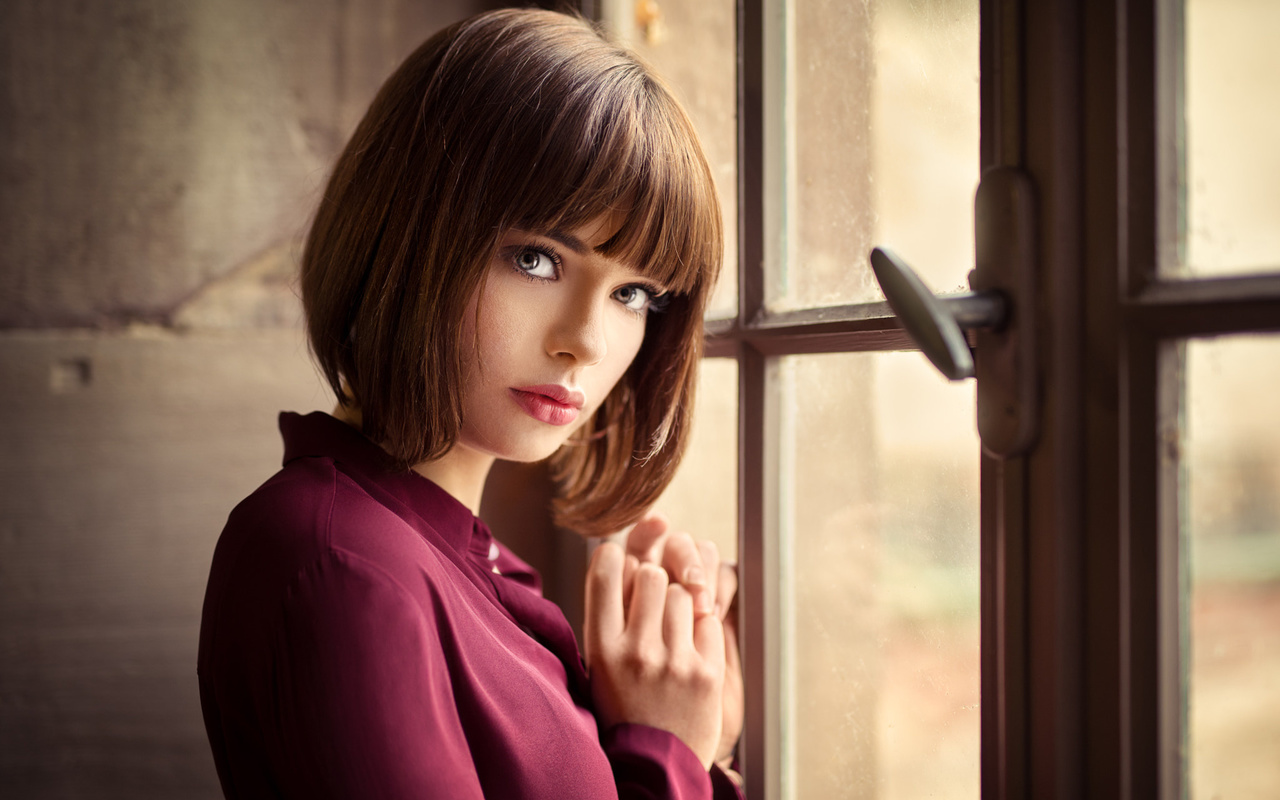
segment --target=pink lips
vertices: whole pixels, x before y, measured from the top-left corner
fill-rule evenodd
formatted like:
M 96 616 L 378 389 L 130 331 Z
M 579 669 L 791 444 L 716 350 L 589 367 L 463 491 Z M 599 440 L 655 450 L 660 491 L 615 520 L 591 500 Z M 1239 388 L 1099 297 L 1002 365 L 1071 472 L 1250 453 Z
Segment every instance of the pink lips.
M 568 389 L 557 384 L 548 384 L 510 389 L 512 397 L 523 410 L 532 417 L 545 423 L 560 426 L 569 424 L 576 420 L 585 402 L 585 395 L 581 391 Z

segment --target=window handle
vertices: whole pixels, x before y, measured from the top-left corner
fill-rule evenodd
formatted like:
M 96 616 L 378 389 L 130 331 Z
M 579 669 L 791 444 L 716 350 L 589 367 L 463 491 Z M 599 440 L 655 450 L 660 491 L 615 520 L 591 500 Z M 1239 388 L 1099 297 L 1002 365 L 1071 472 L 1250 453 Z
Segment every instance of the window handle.
M 936 297 L 909 266 L 886 248 L 874 248 L 870 256 L 871 266 L 889 304 L 902 325 L 932 363 L 951 381 L 977 377 L 977 424 L 985 451 L 1002 459 L 1027 452 L 1036 440 L 1039 419 L 1035 311 L 1035 215 L 1033 186 L 1027 174 L 1010 166 L 991 169 L 982 178 L 975 200 L 977 267 L 968 275 L 972 292 Z M 976 345 L 972 352 L 962 330 L 975 330 Z
M 878 247 L 872 250 L 870 258 L 872 269 L 890 306 L 903 327 L 921 349 L 925 356 L 952 382 L 976 376 L 972 353 L 962 331 L 968 329 L 1001 326 L 1007 316 L 1005 295 L 998 291 L 970 292 L 952 295 L 935 295 L 923 282 L 914 270 L 889 249 Z

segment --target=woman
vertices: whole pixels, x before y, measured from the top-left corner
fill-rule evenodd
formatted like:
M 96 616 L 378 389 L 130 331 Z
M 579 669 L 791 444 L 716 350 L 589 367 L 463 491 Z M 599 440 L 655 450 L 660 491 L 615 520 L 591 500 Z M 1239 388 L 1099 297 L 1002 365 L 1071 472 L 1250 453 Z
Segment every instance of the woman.
M 335 414 L 282 415 L 285 467 L 234 510 L 216 548 L 205 602 L 199 660 L 202 709 L 222 784 L 227 797 L 577 798 L 738 796 L 725 770 L 740 728 L 741 700 L 732 629 L 722 624 L 736 583 L 713 552 L 646 513 L 677 467 L 687 436 L 705 306 L 720 265 L 722 234 L 711 176 L 685 113 L 647 69 L 580 20 L 549 12 L 508 10 L 481 15 L 446 29 L 413 53 L 383 87 L 335 167 L 302 256 L 302 292 L 312 352 L 339 399 Z M 563 614 L 540 596 L 538 575 L 495 540 L 475 513 L 493 459 L 552 460 L 561 489 L 554 508 L 560 524 L 588 535 L 609 534 L 639 521 L 626 546 L 602 544 L 588 567 L 585 665 Z

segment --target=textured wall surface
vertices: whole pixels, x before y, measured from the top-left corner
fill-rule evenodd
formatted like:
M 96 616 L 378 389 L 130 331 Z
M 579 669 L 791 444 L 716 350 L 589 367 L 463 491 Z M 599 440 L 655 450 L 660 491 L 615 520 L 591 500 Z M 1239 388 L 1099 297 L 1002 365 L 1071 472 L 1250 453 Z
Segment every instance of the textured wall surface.
M 331 161 L 381 81 L 413 47 L 444 24 L 491 3 L 460 0 L 114 0 L 107 2 L 8 0 L 0 5 L 0 389 L 0 665 L 0 796 L 8 798 L 211 798 L 220 796 L 199 710 L 195 663 L 200 606 L 213 545 L 230 508 L 279 466 L 278 409 L 327 409 L 332 402 L 306 357 L 293 281 L 298 243 Z
M 382 79 L 426 35 L 480 3 L 319 0 L 115 0 L 105 3 L 11 0 L 0 5 L 0 71 L 0 260 L 0 327 L 65 327 L 133 320 L 166 322 L 205 285 L 287 243 L 303 229 L 328 165 Z
M 6 797 L 191 798 L 220 796 L 201 719 L 195 676 L 195 654 L 204 583 L 214 543 L 231 506 L 272 473 L 281 456 L 273 410 L 280 408 L 311 409 L 328 402 L 295 330 L 278 330 L 177 336 L 153 329 L 111 336 L 82 332 L 11 334 L 0 339 L 0 446 L 7 455 L 0 463 L 0 766 L 0 784 Z

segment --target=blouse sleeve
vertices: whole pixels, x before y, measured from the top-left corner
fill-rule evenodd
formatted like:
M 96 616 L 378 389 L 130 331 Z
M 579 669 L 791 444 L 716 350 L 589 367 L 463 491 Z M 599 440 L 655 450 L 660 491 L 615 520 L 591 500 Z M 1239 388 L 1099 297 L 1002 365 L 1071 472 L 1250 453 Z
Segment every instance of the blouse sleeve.
M 274 657 L 274 742 L 267 743 L 283 796 L 294 798 L 400 798 L 481 800 L 483 794 L 452 694 L 450 677 L 434 620 L 393 578 L 353 554 L 335 551 L 300 573 L 287 598 Z
M 644 725 L 625 723 L 609 728 L 602 737 L 602 744 L 612 766 L 620 800 L 743 800 L 743 795 L 734 783 L 716 765 L 708 772 L 693 752 L 673 734 Z

